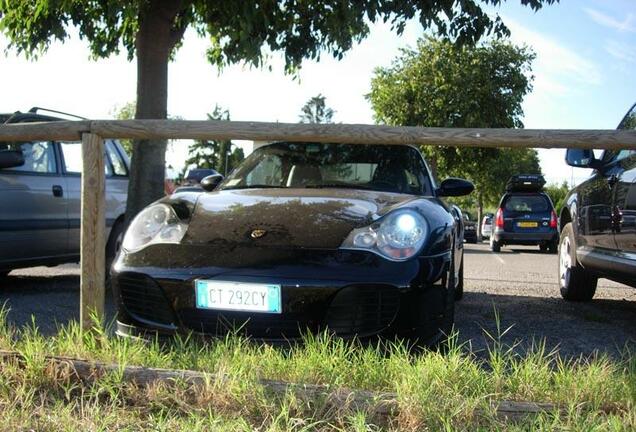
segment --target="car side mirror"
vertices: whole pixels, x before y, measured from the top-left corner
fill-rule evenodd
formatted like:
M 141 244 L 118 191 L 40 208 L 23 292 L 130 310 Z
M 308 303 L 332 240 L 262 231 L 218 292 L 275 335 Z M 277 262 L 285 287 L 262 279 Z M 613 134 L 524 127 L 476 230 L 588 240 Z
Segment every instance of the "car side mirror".
M 600 165 L 600 161 L 596 159 L 594 155 L 593 150 L 589 149 L 585 149 L 571 148 L 572 149 L 567 149 L 566 153 L 565 160 L 567 164 L 573 167 L 582 168 L 598 168 Z
M 437 190 L 437 196 L 443 197 L 448 196 L 462 196 L 470 194 L 474 189 L 473 183 L 467 180 L 456 178 L 447 178 L 441 182 L 440 186 Z
M 201 186 L 204 190 L 209 192 L 215 190 L 218 185 L 223 181 L 224 177 L 220 174 L 213 174 L 215 175 L 210 175 L 203 178 L 200 183 Z
M 0 152 L 0 169 L 10 168 L 15 167 L 21 166 L 25 164 L 23 153 L 20 151 L 5 150 Z

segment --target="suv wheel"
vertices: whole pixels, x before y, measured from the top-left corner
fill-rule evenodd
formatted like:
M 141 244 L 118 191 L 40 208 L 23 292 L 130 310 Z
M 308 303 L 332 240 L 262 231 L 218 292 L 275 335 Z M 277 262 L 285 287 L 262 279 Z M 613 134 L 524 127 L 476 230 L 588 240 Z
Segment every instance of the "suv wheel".
M 559 246 L 559 277 L 560 291 L 563 298 L 570 301 L 590 301 L 594 296 L 598 280 L 596 276 L 592 274 L 579 265 L 576 256 L 575 238 L 573 230 L 572 223 L 567 223 L 562 231 Z
M 492 252 L 500 252 L 501 246 L 499 242 L 493 239 L 495 238 L 491 237 L 490 240 L 490 248 Z

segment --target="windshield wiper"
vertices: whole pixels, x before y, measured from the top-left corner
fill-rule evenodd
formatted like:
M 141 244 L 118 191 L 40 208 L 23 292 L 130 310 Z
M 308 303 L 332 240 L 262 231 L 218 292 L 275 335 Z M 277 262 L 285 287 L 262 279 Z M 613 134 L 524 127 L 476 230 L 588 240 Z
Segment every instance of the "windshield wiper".
M 308 184 L 303 187 L 308 188 L 314 188 L 318 189 L 323 188 L 336 188 L 353 189 L 374 190 L 368 186 L 352 184 L 329 183 L 324 183 L 322 184 Z

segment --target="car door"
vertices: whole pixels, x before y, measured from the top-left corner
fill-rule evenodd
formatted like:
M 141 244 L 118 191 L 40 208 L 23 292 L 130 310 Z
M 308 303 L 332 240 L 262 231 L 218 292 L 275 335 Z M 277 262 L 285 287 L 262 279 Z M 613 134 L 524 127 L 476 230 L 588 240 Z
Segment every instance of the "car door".
M 616 249 L 613 226 L 612 213 L 613 200 L 612 195 L 612 173 L 603 167 L 595 171 L 590 178 L 579 186 L 578 201 L 578 211 L 576 215 L 578 232 L 577 241 L 577 247 L 584 247 L 600 251 L 604 249 L 609 251 Z
M 622 150 L 618 152 L 615 152 L 612 170 L 615 177 L 611 180 L 613 183 L 613 197 L 614 201 L 612 218 L 613 224 L 613 230 L 618 251 L 625 251 L 636 252 L 636 150 Z
M 82 165 L 81 142 L 59 142 L 59 146 L 62 157 L 62 169 L 67 187 L 68 193 L 69 231 L 67 246 L 69 253 L 79 254 L 80 245 L 81 197 L 81 177 Z M 107 236 L 116 219 L 125 213 L 128 182 L 128 174 L 126 161 L 122 158 L 113 141 L 105 141 L 105 151 L 106 195 L 106 216 Z
M 59 167 L 59 161 L 53 143 L 44 141 L 2 144 L 6 148 L 23 152 L 25 162 L 22 166 L 0 170 L 0 263 L 6 264 L 12 262 L 17 266 L 27 266 L 29 262 L 40 264 L 42 260 L 57 259 L 67 254 L 66 244 L 68 235 L 68 207 L 66 191 Z
M 615 167 L 614 192 L 613 197 L 614 201 L 613 210 L 614 234 L 617 247 L 619 253 L 630 254 L 625 256 L 632 260 L 636 259 L 636 150 L 625 149 L 620 151 L 608 152 Z M 625 129 L 636 130 L 636 105 L 631 110 L 625 117 L 618 128 Z

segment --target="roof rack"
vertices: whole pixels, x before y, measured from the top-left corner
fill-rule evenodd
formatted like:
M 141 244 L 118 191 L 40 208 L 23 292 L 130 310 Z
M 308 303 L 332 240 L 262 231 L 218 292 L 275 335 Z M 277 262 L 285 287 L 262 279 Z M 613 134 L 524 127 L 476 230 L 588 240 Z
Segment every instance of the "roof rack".
M 30 113 L 37 114 L 40 112 L 38 111 L 43 111 L 51 113 L 59 114 L 74 118 L 81 120 L 87 120 L 87 118 L 64 112 L 56 110 L 49 109 L 41 107 L 32 107 L 28 112 Z
M 513 175 L 508 181 L 506 185 L 506 192 L 538 192 L 542 190 L 546 182 L 544 178 L 541 174 L 520 174 L 518 175 Z

